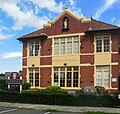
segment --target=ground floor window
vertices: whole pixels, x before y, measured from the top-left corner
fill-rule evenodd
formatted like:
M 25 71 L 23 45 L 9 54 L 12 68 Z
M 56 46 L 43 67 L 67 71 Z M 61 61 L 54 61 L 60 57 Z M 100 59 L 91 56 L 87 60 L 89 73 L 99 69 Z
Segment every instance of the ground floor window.
M 106 88 L 109 88 L 110 86 L 110 66 L 96 66 L 96 86 L 102 86 Z
M 78 87 L 79 73 L 79 67 L 75 66 L 77 67 L 54 67 L 54 86 L 67 87 Z
M 29 83 L 30 83 L 32 87 L 39 87 L 39 78 L 40 80 L 39 75 L 39 68 L 29 68 Z

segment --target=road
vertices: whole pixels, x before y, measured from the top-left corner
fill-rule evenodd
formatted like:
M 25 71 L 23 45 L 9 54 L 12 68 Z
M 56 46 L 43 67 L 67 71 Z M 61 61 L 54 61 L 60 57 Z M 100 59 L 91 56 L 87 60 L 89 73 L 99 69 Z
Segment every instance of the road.
M 10 108 L 6 108 L 0 107 L 0 114 L 83 114 L 81 113 L 72 113 L 68 112 L 70 113 L 64 112 L 47 112 L 36 110 L 32 110 L 22 109 Z

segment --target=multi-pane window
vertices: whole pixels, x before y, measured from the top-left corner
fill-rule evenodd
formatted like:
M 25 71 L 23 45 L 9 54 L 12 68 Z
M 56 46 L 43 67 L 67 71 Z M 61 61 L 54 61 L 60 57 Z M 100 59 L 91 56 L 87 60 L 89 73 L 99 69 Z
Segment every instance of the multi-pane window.
M 54 54 L 57 55 L 59 54 L 59 39 L 54 39 Z
M 34 81 L 33 77 L 34 73 L 32 68 L 30 68 L 29 71 L 29 82 L 31 85 L 32 87 L 33 85 L 33 79 Z
M 29 44 L 29 56 L 39 56 L 40 54 L 40 42 L 38 41 L 30 41 Z
M 74 67 L 73 70 L 73 87 L 78 87 L 78 67 Z
M 79 41 L 78 37 L 75 37 L 74 40 L 74 54 L 78 54 L 79 52 Z
M 61 38 L 60 41 L 60 54 L 65 54 L 65 50 L 66 52 L 65 47 L 65 38 Z
M 35 86 L 39 86 L 39 69 L 37 67 L 35 70 Z
M 72 67 L 68 67 L 67 70 L 67 87 L 71 87 L 72 85 Z
M 67 38 L 67 54 L 72 54 L 72 38 Z
M 61 54 L 59 55 L 64 54 L 78 54 L 79 52 L 79 37 L 75 36 L 77 37 L 73 37 L 59 38 L 54 38 L 54 55 L 58 55 Z
M 67 87 L 78 87 L 79 73 L 79 69 L 76 65 L 76 67 L 58 67 L 60 68 L 56 67 L 54 69 L 54 86 Z
M 29 68 L 29 81 L 31 85 L 31 86 L 35 87 L 39 87 L 39 68 Z
M 109 52 L 110 50 L 110 35 L 108 34 L 104 34 L 102 35 L 96 35 L 96 52 Z
M 60 68 L 60 87 L 65 87 L 65 68 Z
M 58 72 L 59 74 L 58 68 L 54 68 L 54 86 L 58 86 Z
M 110 66 L 96 66 L 96 86 L 102 86 L 108 88 L 110 87 Z

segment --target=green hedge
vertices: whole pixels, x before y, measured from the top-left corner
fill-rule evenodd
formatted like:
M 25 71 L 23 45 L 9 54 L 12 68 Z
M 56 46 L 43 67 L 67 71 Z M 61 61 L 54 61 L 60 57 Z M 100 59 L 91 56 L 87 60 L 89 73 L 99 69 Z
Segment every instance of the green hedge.
M 21 93 L 12 92 L 0 91 L 0 102 L 16 102 L 23 103 L 40 104 L 56 105 L 75 106 L 91 106 L 95 107 L 95 106 L 99 107 L 97 106 L 111 107 L 118 106 L 120 105 L 120 101 L 118 100 L 117 96 L 111 97 L 113 96 L 106 95 L 102 96 L 86 95 L 82 94 L 77 96 L 73 95 L 65 94 L 53 94 L 41 93 L 43 92 L 39 93 L 23 93 L 19 94 Z
M 0 77 L 0 89 L 3 90 L 7 90 L 7 86 L 6 81 L 5 79 L 1 79 Z

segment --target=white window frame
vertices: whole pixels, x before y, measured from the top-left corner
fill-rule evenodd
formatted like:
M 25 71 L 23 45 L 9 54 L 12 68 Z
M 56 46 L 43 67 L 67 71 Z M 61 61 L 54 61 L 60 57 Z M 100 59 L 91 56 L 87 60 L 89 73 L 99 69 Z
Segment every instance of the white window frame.
M 95 80 L 96 84 L 95 85 L 97 86 L 101 86 L 106 88 L 110 88 L 110 81 L 111 81 L 110 77 L 111 79 L 110 74 L 110 66 L 109 65 L 105 65 L 105 66 L 96 66 L 96 82 Z M 98 76 L 97 73 L 98 71 L 100 75 L 101 73 L 101 75 Z M 100 82 L 101 79 L 101 84 L 97 84 L 99 82 Z M 108 81 L 108 82 L 107 86 L 105 82 Z M 109 74 L 105 76 L 105 73 L 107 73 Z M 107 77 L 107 78 L 104 77 L 108 76 Z M 99 67 L 100 69 L 97 68 Z M 107 69 L 104 68 L 109 68 Z M 100 78 L 100 76 L 101 76 L 101 77 Z M 106 80 L 107 81 L 105 81 L 105 80 Z
M 30 68 L 28 69 L 29 73 L 29 83 L 31 83 L 31 88 L 32 87 L 39 87 L 40 85 L 40 71 L 38 67 L 36 68 Z M 31 82 L 30 79 L 31 81 L 30 76 L 30 71 L 33 75 L 32 78 L 32 84 Z M 37 80 L 36 79 L 36 73 L 38 73 L 39 77 L 37 79 Z M 36 85 L 36 82 L 37 81 L 39 82 L 38 83 L 38 85 Z M 31 71 L 32 71 L 33 72 L 31 72 Z M 39 80 L 38 79 L 39 78 Z
M 107 53 L 111 51 L 111 35 L 106 33 L 107 34 L 96 34 L 95 37 L 95 52 L 98 53 Z M 100 50 L 101 50 L 102 51 L 97 51 L 97 46 L 99 49 Z M 99 45 L 97 45 L 97 41 L 99 41 Z M 106 45 L 105 42 L 105 41 L 108 41 Z M 101 40 L 101 45 L 100 43 Z M 107 49 L 106 51 L 104 50 Z M 101 48 L 102 49 L 100 49 L 100 48 Z
M 31 40 L 29 41 L 29 56 L 40 56 L 40 41 L 39 40 Z M 32 54 L 31 54 L 31 50 L 30 49 L 31 46 L 32 46 Z M 38 46 L 38 50 L 36 50 L 36 47 Z M 36 52 L 38 53 L 36 54 Z M 38 52 L 37 51 L 38 51 Z
M 80 45 L 79 47 L 80 42 L 79 44 L 80 40 L 79 42 L 79 36 L 72 36 L 70 37 L 58 37 L 53 39 L 53 43 L 54 41 L 53 45 L 54 51 L 54 55 L 66 55 L 75 54 L 79 54 L 80 50 Z M 78 46 L 77 47 L 77 51 L 75 50 L 76 44 L 75 46 L 76 42 Z M 67 45 L 70 43 L 71 43 L 71 45 Z M 62 48 L 60 47 L 63 46 Z M 70 46 L 72 47 L 67 47 Z
M 74 67 L 69 66 L 67 67 L 54 67 L 53 70 L 53 85 L 56 86 L 62 87 L 65 88 L 78 88 L 79 87 L 79 67 L 78 66 L 74 66 Z M 71 81 L 70 79 L 71 83 L 71 86 L 68 86 L 68 84 L 69 80 L 67 76 L 69 75 L 67 75 L 69 72 L 71 72 Z M 77 81 L 74 77 L 75 72 L 77 72 L 78 74 L 78 78 Z M 57 73 L 57 77 L 58 77 L 56 82 L 56 78 L 55 77 Z M 77 86 L 73 86 L 76 85 L 75 80 L 77 82 Z M 68 68 L 71 68 L 71 71 L 68 70 Z M 63 80 L 62 78 L 63 75 Z M 76 68 L 78 69 L 75 69 Z

